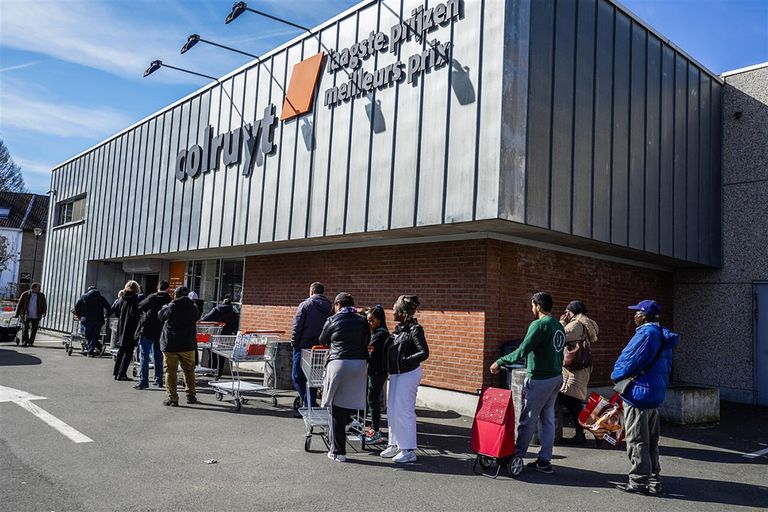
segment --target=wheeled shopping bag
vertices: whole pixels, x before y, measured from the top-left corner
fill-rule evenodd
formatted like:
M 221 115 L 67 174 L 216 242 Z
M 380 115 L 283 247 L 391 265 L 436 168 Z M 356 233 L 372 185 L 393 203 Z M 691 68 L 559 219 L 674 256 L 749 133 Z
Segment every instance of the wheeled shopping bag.
M 473 469 L 476 474 L 497 478 L 502 468 L 506 469 L 510 476 L 515 477 L 519 476 L 523 468 L 523 461 L 521 457 L 515 455 L 515 418 L 512 391 L 508 389 L 486 387 L 482 389 L 472 427 L 471 450 L 477 454 Z

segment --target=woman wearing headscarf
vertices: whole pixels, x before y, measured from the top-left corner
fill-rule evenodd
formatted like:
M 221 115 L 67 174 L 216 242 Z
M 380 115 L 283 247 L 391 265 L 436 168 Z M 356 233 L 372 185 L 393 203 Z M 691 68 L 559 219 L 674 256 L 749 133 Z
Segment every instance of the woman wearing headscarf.
M 587 316 L 587 309 L 584 303 L 578 300 L 574 300 L 569 303 L 560 319 L 566 334 L 566 346 L 564 350 L 563 372 L 563 381 L 559 396 L 560 402 L 566 407 L 573 419 L 576 435 L 572 438 L 563 440 L 564 444 L 583 444 L 586 440 L 583 429 L 577 419 L 587 398 L 588 388 L 592 368 L 591 345 L 598 340 L 599 329 L 597 324 Z
M 114 313 L 118 319 L 117 338 L 116 343 L 119 348 L 115 358 L 113 373 L 115 380 L 126 381 L 134 380 L 127 376 L 127 369 L 131 362 L 133 352 L 137 345 L 136 333 L 140 318 L 139 301 L 140 285 L 134 280 L 127 282 L 122 292 L 122 297 L 119 297 L 113 308 Z
M 388 372 L 390 376 L 387 410 L 389 433 L 388 447 L 379 454 L 383 457 L 392 459 L 397 463 L 416 462 L 415 450 L 417 446 L 416 418 L 415 409 L 417 392 L 423 371 L 421 363 L 428 358 L 429 352 L 423 329 L 414 316 L 420 304 L 418 297 L 414 295 L 401 295 L 393 305 L 393 316 L 397 324 L 385 349 Z
M 345 429 L 351 414 L 357 410 L 364 410 L 366 401 L 368 345 L 370 334 L 368 323 L 365 317 L 358 313 L 354 306 L 354 299 L 349 293 L 343 292 L 337 295 L 334 302 L 335 315 L 327 319 L 319 338 L 320 343 L 330 347 L 327 358 L 321 407 L 330 407 L 330 450 L 327 458 L 340 462 L 346 462 L 346 436 Z

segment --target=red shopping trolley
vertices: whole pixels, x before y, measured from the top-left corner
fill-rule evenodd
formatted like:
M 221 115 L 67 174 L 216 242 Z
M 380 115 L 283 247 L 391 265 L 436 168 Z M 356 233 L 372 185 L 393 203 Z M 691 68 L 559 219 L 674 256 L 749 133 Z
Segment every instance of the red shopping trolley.
M 486 387 L 482 389 L 472 427 L 471 450 L 477 454 L 474 464 L 473 470 L 476 474 L 496 478 L 499 474 L 502 468 L 506 469 L 510 476 L 515 477 L 519 476 L 523 468 L 523 461 L 521 457 L 515 455 L 515 418 L 512 391 L 508 389 Z

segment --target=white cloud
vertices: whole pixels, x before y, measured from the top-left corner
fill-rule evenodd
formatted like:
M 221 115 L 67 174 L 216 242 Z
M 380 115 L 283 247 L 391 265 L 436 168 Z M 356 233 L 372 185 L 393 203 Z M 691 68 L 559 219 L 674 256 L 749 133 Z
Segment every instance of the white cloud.
M 109 108 L 99 107 L 78 106 L 34 98 L 3 88 L 0 104 L 2 105 L 2 117 L 0 117 L 0 130 L 11 128 L 64 137 L 82 137 L 98 139 L 115 132 L 130 124 L 131 119 L 125 114 Z
M 22 158 L 14 157 L 14 161 L 21 169 L 21 173 L 27 188 L 31 193 L 44 194 L 50 189 L 51 181 L 51 172 L 54 167 L 52 164 L 29 160 Z
M 24 63 L 16 65 L 8 66 L 9 67 L 0 68 L 0 73 L 3 73 L 17 70 L 26 68 L 34 65 L 38 63 L 40 61 L 32 61 L 30 62 Z
M 0 18 L 0 42 L 2 46 L 49 55 L 58 59 L 105 71 L 120 76 L 139 79 L 150 60 L 178 55 L 180 45 L 178 28 L 135 18 L 129 3 L 108 3 L 86 0 L 71 2 L 4 0 L 3 5 L 3 14 Z M 168 74 L 171 80 L 189 82 L 189 78 L 179 74 Z M 134 9 L 142 9 L 147 6 L 135 5 Z

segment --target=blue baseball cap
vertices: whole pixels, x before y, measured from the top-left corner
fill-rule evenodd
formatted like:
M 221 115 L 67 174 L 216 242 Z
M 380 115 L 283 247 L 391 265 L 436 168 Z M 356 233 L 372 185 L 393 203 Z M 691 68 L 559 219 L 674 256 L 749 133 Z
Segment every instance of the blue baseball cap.
M 653 300 L 648 299 L 640 302 L 636 305 L 628 306 L 628 309 L 633 310 L 642 311 L 645 315 L 652 316 L 659 315 L 661 312 L 661 306 Z

